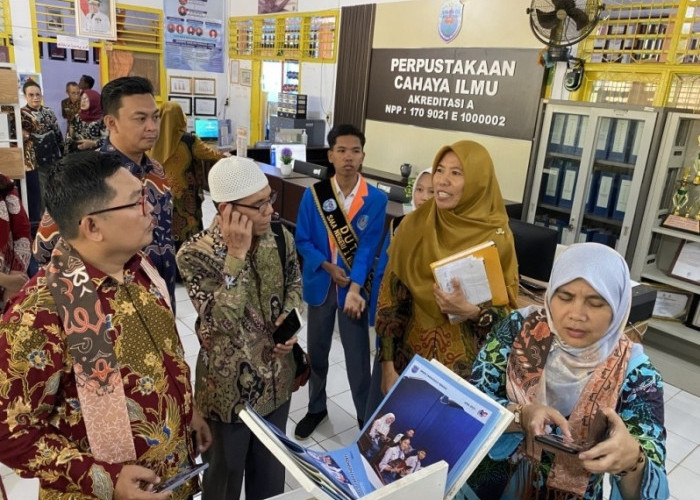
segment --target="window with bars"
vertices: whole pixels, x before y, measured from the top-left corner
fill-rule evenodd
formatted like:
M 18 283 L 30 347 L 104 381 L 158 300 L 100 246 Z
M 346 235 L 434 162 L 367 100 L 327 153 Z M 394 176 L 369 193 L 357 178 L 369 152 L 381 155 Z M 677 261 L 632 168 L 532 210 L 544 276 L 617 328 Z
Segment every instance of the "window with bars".
M 324 12 L 306 13 L 302 15 L 296 14 L 269 15 L 250 18 L 231 18 L 229 22 L 229 50 L 231 58 L 257 58 L 279 60 L 303 60 L 318 62 L 335 62 L 337 47 L 337 12 Z
M 580 44 L 578 55 L 586 61 L 584 84 L 574 98 L 594 102 L 613 102 L 639 105 L 674 106 L 700 110 L 700 0 L 680 0 L 670 1 L 648 0 L 644 2 L 629 0 L 618 0 L 614 2 L 607 2 L 602 18 L 592 35 Z

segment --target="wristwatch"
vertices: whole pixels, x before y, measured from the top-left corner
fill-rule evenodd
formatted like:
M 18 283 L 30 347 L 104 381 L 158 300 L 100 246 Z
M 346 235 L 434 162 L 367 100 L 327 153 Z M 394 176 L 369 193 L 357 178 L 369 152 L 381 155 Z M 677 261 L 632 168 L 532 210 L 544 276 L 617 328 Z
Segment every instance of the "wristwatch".
M 515 423 L 520 425 L 521 423 L 523 404 L 517 404 L 517 405 L 513 411 L 514 417 L 514 421 Z

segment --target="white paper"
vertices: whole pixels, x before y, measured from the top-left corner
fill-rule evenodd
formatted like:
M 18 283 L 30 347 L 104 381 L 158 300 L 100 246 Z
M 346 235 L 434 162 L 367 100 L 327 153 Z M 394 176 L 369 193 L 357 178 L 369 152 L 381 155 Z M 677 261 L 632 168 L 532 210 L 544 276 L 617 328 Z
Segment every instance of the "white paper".
M 609 198 L 612 186 L 613 180 L 613 176 L 601 176 L 600 181 L 597 200 L 596 203 L 596 207 L 608 207 L 609 202 Z
M 471 303 L 475 305 L 481 304 L 491 300 L 492 296 L 483 258 L 477 258 L 473 256 L 469 256 L 454 261 L 439 267 L 435 269 L 434 273 L 439 286 L 444 291 L 450 293 L 454 290 L 452 283 L 452 278 L 457 278 L 464 293 L 467 300 Z
M 10 115 L 6 113 L 0 113 L 0 147 L 9 147 L 10 134 L 9 133 L 9 121 Z M 14 118 L 14 116 L 11 117 Z
M 621 212 L 625 212 L 627 204 L 629 193 L 631 185 L 631 180 L 627 179 L 622 179 L 620 183 L 618 198 L 616 204 L 615 211 Z

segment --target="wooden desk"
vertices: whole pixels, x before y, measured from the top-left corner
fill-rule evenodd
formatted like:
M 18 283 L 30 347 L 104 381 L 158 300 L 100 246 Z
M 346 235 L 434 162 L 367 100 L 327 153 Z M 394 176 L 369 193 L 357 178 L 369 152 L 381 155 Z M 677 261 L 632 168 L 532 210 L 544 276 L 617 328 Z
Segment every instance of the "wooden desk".
M 266 163 L 256 162 L 263 172 L 267 177 L 272 189 L 278 192 L 278 197 L 274 207 L 275 211 L 279 213 L 281 218 L 288 224 L 295 225 L 299 206 L 305 190 L 320 180 L 298 173 L 293 173 L 287 177 L 283 177 L 279 169 Z M 394 218 L 404 214 L 403 205 L 396 202 L 389 201 L 387 207 L 385 227 L 388 227 L 389 222 Z

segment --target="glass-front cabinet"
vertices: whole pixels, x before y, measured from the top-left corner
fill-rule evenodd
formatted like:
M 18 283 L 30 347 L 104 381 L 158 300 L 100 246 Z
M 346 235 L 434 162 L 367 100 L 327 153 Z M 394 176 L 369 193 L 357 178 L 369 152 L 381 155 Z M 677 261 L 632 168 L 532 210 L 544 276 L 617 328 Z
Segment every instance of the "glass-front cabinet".
M 671 113 L 668 118 L 661 143 L 654 175 L 645 204 L 640 235 L 631 271 L 633 279 L 653 284 L 662 298 L 662 302 L 657 298 L 657 307 L 649 324 L 652 335 L 647 334 L 647 340 L 696 363 L 700 363 L 700 133 L 700 116 L 687 113 Z
M 556 229 L 562 244 L 590 241 L 600 242 L 616 249 L 631 262 L 630 243 L 636 240 L 641 217 L 636 215 L 640 197 L 650 182 L 649 160 L 662 111 L 658 109 L 635 110 L 567 102 L 545 101 L 534 167 L 530 169 L 530 190 L 525 199 L 527 221 Z

